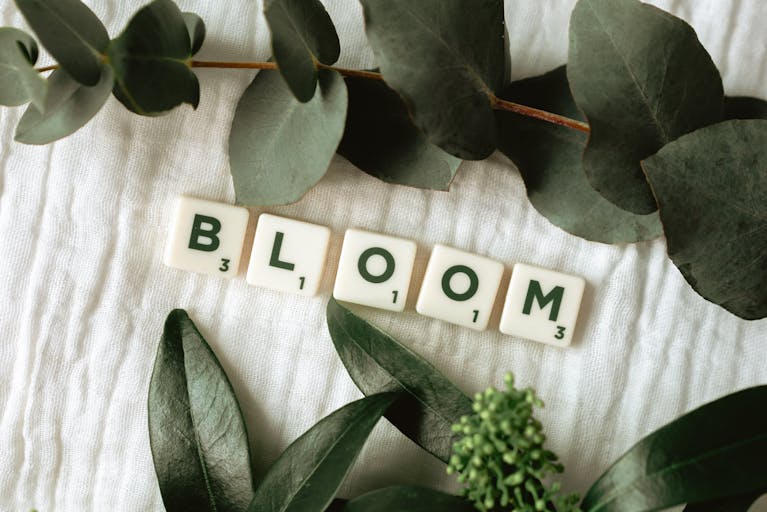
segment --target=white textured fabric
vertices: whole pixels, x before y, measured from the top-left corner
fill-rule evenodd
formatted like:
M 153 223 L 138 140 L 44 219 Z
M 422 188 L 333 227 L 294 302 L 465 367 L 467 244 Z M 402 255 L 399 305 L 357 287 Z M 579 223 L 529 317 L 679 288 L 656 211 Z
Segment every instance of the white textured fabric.
M 167 268 L 161 263 L 171 202 L 180 193 L 228 202 L 234 198 L 226 155 L 229 127 L 238 97 L 254 74 L 248 71 L 199 70 L 203 97 L 198 111 L 183 107 L 162 118 L 142 118 L 129 113 L 115 99 L 82 131 L 50 146 L 28 147 L 11 141 L 22 109 L 0 109 L 0 334 L 0 510 L 163 510 L 148 443 L 146 395 L 156 347 L 166 314 L 175 306 L 187 309 L 222 361 L 244 410 L 258 476 L 287 445 L 320 418 L 360 395 L 339 361 L 326 330 L 324 309 L 332 287 L 332 271 L 315 299 L 251 288 L 243 277 L 228 281 Z M 432 243 L 440 242 L 512 263 L 521 260 L 586 277 L 588 283 L 574 347 L 563 350 L 500 335 L 495 318 L 489 331 L 478 333 L 417 315 L 411 307 L 403 314 L 362 311 L 435 364 L 468 393 L 502 383 L 503 372 L 513 369 L 522 385 L 533 385 L 547 404 L 541 415 L 553 450 L 560 454 L 567 469 L 562 479 L 567 489 L 582 492 L 613 460 L 644 435 L 691 408 L 737 389 L 767 382 L 767 321 L 743 321 L 695 295 L 666 256 L 664 240 L 618 247 L 587 242 L 555 228 L 529 205 L 521 178 L 508 160 L 498 154 L 485 161 L 464 163 L 449 194 L 383 184 L 336 157 L 326 177 L 298 203 L 268 211 L 331 226 L 336 238 L 329 262 L 338 260 L 338 242 L 346 227 L 358 227 L 416 239 L 421 272 Z M 727 94 L 765 95 L 767 79 L 767 4 L 762 0 L 683 0 L 654 2 L 691 22 L 722 72 Z M 506 9 L 515 79 L 544 72 L 566 61 L 568 18 L 575 0 L 507 0 Z M 397 482 L 452 488 L 443 466 L 388 425 L 379 424 L 342 490 L 347 497 Z M 199 59 L 262 60 L 269 56 L 268 32 L 258 1 L 184 1 L 181 7 L 198 12 L 208 24 L 208 38 Z M 352 0 L 326 2 L 342 38 L 341 66 L 369 67 L 375 64 L 364 36 L 360 4 Z M 116 36 L 138 5 L 116 1 L 88 2 Z M 26 26 L 13 2 L 0 3 L 1 25 Z

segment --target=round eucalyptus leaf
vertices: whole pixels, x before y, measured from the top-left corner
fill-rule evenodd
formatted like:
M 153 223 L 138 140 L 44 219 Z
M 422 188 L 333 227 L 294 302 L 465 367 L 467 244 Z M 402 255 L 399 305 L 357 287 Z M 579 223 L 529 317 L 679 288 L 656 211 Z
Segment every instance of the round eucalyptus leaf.
M 656 152 L 666 144 L 686 133 L 721 120 L 723 107 L 723 89 L 719 72 L 693 30 L 686 22 L 653 6 L 634 0 L 579 0 L 571 16 L 567 73 L 576 103 L 585 114 L 591 129 L 591 134 L 583 157 L 586 174 L 596 190 L 620 207 L 638 214 L 648 214 L 658 209 L 641 169 L 640 161 Z
M 46 88 L 46 80 L 33 68 L 38 56 L 38 47 L 34 39 L 27 33 L 11 27 L 0 27 L 0 105 L 11 106 L 17 106 L 32 101 L 36 108 L 43 109 L 45 100 Z
M 725 97 L 724 112 L 725 119 L 767 119 L 767 101 L 758 98 L 742 96 L 742 97 L 729 97 Z
M 190 12 L 183 12 L 182 15 L 190 37 L 191 47 L 191 55 L 194 55 L 198 53 L 202 46 L 206 36 L 206 27 L 204 22 L 201 17 L 194 13 Z

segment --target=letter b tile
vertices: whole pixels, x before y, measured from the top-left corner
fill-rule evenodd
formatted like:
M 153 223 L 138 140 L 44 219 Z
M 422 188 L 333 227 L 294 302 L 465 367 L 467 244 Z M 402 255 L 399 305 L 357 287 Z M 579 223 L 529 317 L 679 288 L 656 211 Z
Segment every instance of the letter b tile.
M 583 278 L 536 267 L 518 262 L 514 266 L 499 327 L 502 333 L 562 347 L 570 345 L 575 327 L 585 285 Z

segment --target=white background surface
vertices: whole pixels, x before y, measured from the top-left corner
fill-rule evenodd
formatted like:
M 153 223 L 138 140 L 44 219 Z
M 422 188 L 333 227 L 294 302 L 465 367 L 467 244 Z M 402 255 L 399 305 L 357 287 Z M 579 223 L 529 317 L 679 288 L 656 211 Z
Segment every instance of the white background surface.
M 51 146 L 27 147 L 11 141 L 22 109 L 0 109 L 0 509 L 4 510 L 162 510 L 148 442 L 146 396 L 156 346 L 166 314 L 174 307 L 187 308 L 228 371 L 246 417 L 258 476 L 285 446 L 327 413 L 360 396 L 334 352 L 325 324 L 324 309 L 332 287 L 332 271 L 315 299 L 252 288 L 241 273 L 233 282 L 169 269 L 161 261 L 173 196 L 182 193 L 225 202 L 234 198 L 226 157 L 228 132 L 237 99 L 254 74 L 248 71 L 200 70 L 202 98 L 197 112 L 185 106 L 162 118 L 142 118 L 129 113 L 113 98 L 87 128 Z M 349 226 L 416 239 L 421 270 L 431 245 L 440 242 L 507 262 L 523 261 L 585 277 L 588 283 L 574 347 L 563 350 L 500 335 L 495 317 L 488 332 L 479 333 L 416 315 L 411 304 L 404 314 L 363 311 L 435 364 L 468 393 L 502 383 L 503 372 L 513 369 L 522 385 L 533 385 L 547 404 L 540 416 L 548 431 L 550 447 L 560 454 L 567 469 L 562 479 L 567 489 L 583 492 L 608 464 L 644 435 L 687 410 L 739 388 L 767 382 L 765 321 L 742 321 L 694 294 L 665 255 L 665 240 L 613 247 L 577 239 L 551 225 L 529 205 L 518 172 L 498 153 L 485 162 L 463 163 L 450 193 L 430 192 L 382 184 L 337 157 L 322 182 L 298 203 L 268 211 L 330 226 L 337 240 L 328 261 L 338 258 L 338 237 Z M 691 22 L 722 72 L 727 93 L 766 96 L 767 4 L 761 0 L 654 1 Z M 515 79 L 544 72 L 566 61 L 568 17 L 574 1 L 507 0 L 506 6 Z M 342 492 L 348 496 L 396 482 L 451 488 L 443 466 L 385 423 L 377 427 Z M 258 2 L 180 2 L 183 9 L 197 11 L 208 24 L 208 38 L 199 59 L 264 60 L 269 56 L 268 32 Z M 371 67 L 374 63 L 364 37 L 360 6 L 352 0 L 326 2 L 342 39 L 341 66 Z M 89 2 L 115 37 L 137 7 L 133 2 Z M 1 25 L 26 26 L 11 0 L 1 0 Z

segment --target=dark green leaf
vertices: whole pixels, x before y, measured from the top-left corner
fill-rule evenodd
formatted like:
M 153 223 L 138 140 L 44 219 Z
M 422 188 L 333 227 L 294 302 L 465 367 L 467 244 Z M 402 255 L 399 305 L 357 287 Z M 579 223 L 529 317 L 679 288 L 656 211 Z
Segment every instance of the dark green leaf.
M 474 507 L 462 497 L 447 494 L 431 489 L 412 486 L 393 486 L 370 492 L 350 501 L 342 511 L 349 512 L 475 512 Z
M 31 100 L 38 108 L 43 109 L 46 90 L 46 82 L 33 67 L 38 58 L 38 48 L 34 39 L 28 34 L 20 30 L 9 27 L 0 27 L 0 105 L 15 106 L 21 105 Z
M 602 475 L 588 492 L 581 505 L 583 511 L 627 511 L 636 512 L 660 510 L 688 502 L 706 501 L 762 489 L 767 479 L 767 467 L 764 463 L 767 453 L 767 386 L 759 386 L 737 392 L 703 406 L 679 418 L 646 437 L 633 447 Z
M 198 53 L 202 46 L 206 36 L 206 27 L 204 22 L 197 14 L 190 12 L 183 12 L 182 15 L 189 34 L 191 45 L 191 55 Z
M 327 319 L 329 331 L 337 352 L 354 382 L 361 391 L 367 395 L 384 391 L 403 391 L 406 397 L 397 402 L 386 414 L 386 418 L 408 437 L 441 460 L 447 462 L 452 452 L 452 445 L 457 438 L 451 429 L 452 424 L 459 422 L 461 416 L 472 413 L 472 401 L 429 363 L 384 332 L 360 318 L 331 298 L 327 307 Z
M 401 98 L 381 81 L 352 77 L 346 77 L 346 82 L 349 93 L 349 107 L 344 134 L 338 152 L 363 171 L 386 182 L 438 190 L 447 190 L 460 164 L 461 160 L 433 145 L 426 138 L 414 125 Z
M 252 512 L 310 512 L 323 511 L 329 505 L 358 455 L 373 428 L 386 410 L 399 396 L 395 393 L 383 393 L 364 398 L 348 404 L 321 420 L 289 446 L 269 470 L 258 488 L 248 510 Z
M 504 20 L 503 2 L 498 0 L 362 0 L 367 35 L 386 82 L 403 97 L 417 127 L 421 129 L 430 141 L 455 156 L 466 159 L 482 159 L 492 154 L 496 144 L 492 101 L 503 85 L 504 67 Z
M 570 233 L 588 240 L 614 244 L 648 240 L 662 235 L 662 229 L 657 212 L 647 215 L 636 215 L 621 209 L 604 198 L 591 187 L 582 169 L 582 156 L 588 136 L 584 133 L 503 111 L 495 111 L 498 127 L 499 149 L 517 165 L 525 183 L 530 201 L 536 209 L 552 223 Z M 514 82 L 504 95 L 505 99 L 580 120 L 582 117 L 572 98 L 568 84 L 565 65 L 541 76 Z
M 167 111 L 183 103 L 187 103 L 197 108 L 200 92 L 197 78 L 188 65 L 192 52 L 190 38 L 183 15 L 172 0 L 156 0 L 143 8 L 133 17 L 124 31 L 108 48 L 108 53 L 115 75 L 116 84 L 113 93 L 129 110 L 142 115 L 156 115 Z
M 104 53 L 109 43 L 109 36 L 104 26 L 95 14 L 79 0 L 16 0 L 16 4 L 47 50 L 74 79 L 87 86 L 95 86 L 102 77 L 101 68 Z
M 237 202 L 249 205 L 264 205 L 287 204 L 297 201 L 324 176 L 343 133 L 348 98 L 343 78 L 336 71 L 322 70 L 319 74 L 318 93 L 308 103 L 301 103 L 293 96 L 285 83 L 277 73 L 263 72 L 258 74 L 239 100 L 233 121 L 229 141 L 229 156 Z
M 760 498 L 763 494 L 767 493 L 767 487 L 763 489 L 742 495 L 731 496 L 710 501 L 697 503 L 689 504 L 684 508 L 684 512 L 747 512 L 754 502 Z
M 72 134 L 87 123 L 101 108 L 109 96 L 114 82 L 112 70 L 105 66 L 99 83 L 92 87 L 85 86 L 71 78 L 64 69 L 56 69 L 48 79 L 48 85 L 43 113 L 33 105 L 28 106 L 16 129 L 15 140 L 27 144 L 46 144 Z
M 336 62 L 340 53 L 340 46 L 337 34 L 331 19 L 319 0 L 267 0 L 265 6 L 265 15 L 271 31 L 271 37 L 274 59 L 278 65 L 280 72 L 294 95 L 301 102 L 307 102 L 314 96 L 318 78 L 317 62 L 330 65 Z
M 750 97 L 729 97 L 725 97 L 724 110 L 724 115 L 725 119 L 767 119 L 767 102 L 761 99 Z
M 681 135 L 722 120 L 723 90 L 719 72 L 693 30 L 687 23 L 655 7 L 633 0 L 579 0 L 571 16 L 568 76 L 575 100 L 588 118 L 591 134 L 584 156 L 584 167 L 591 184 L 609 200 L 623 208 L 638 214 L 646 214 L 656 210 L 656 203 L 640 168 L 641 161 Z
M 150 444 L 161 493 L 166 511 L 214 511 L 221 512 L 245 510 L 253 494 L 249 449 L 246 430 L 236 398 L 224 371 L 210 348 L 184 310 L 173 310 L 168 317 L 158 349 L 149 389 L 148 411 Z
M 757 319 L 767 316 L 767 192 L 767 120 L 732 120 L 698 130 L 671 143 L 642 163 L 660 207 L 660 216 L 668 242 L 668 253 L 687 281 L 700 295 L 744 319 Z

